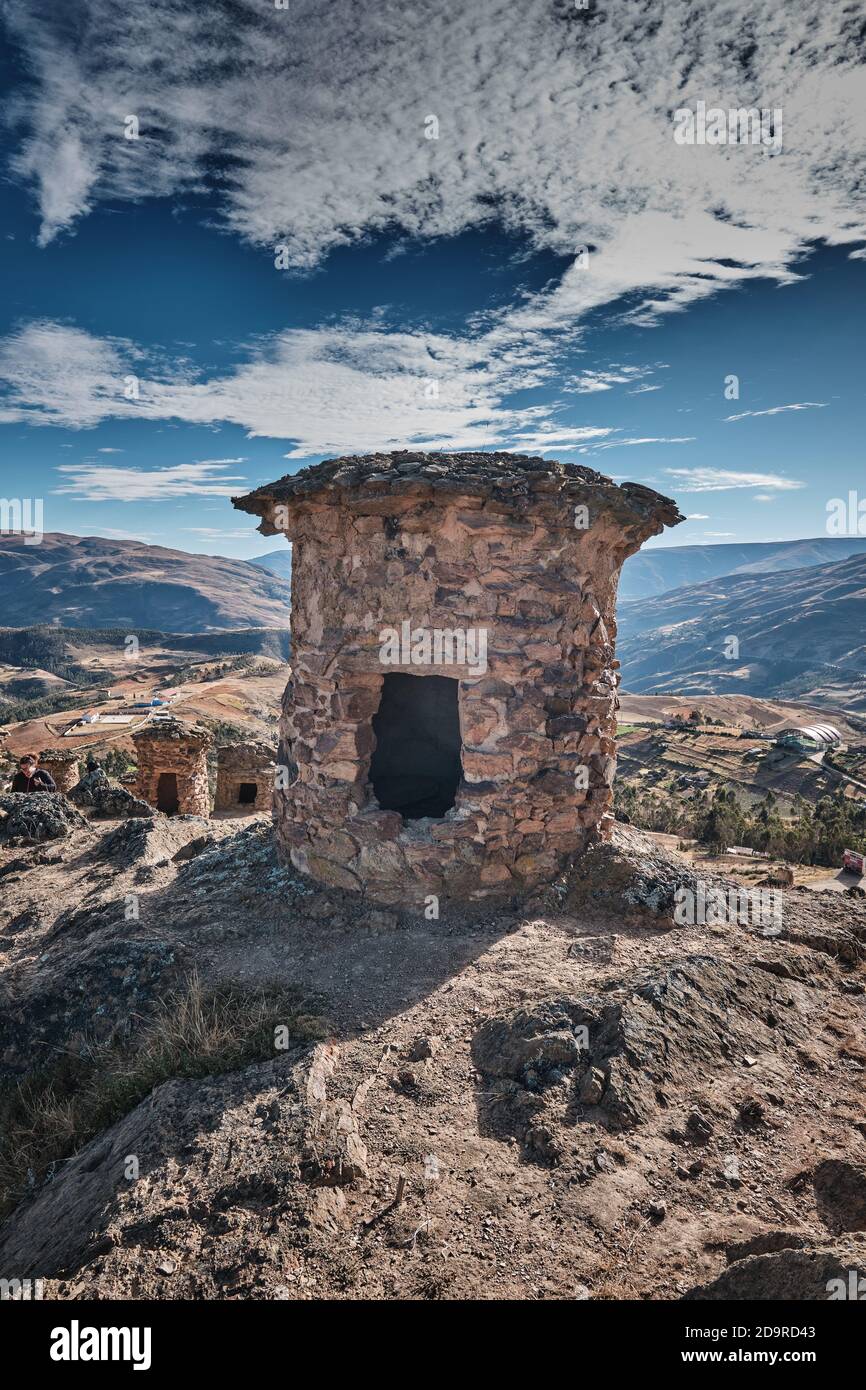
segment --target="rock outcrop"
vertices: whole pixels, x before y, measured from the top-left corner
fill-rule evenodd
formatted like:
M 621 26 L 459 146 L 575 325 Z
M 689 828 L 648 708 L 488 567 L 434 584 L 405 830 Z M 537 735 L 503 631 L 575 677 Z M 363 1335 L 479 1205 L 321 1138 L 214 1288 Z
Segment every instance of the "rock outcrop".
M 86 824 L 83 817 L 73 808 L 61 793 L 42 792 L 27 794 L 0 794 L 0 838 L 11 844 L 33 844 L 48 840 L 65 839 L 74 827 Z
M 783 892 L 783 932 L 769 937 L 749 923 L 675 925 L 655 912 L 661 888 L 693 873 L 688 863 L 630 830 L 599 855 L 612 885 L 609 902 L 580 891 L 597 873 L 550 885 L 551 905 L 527 915 L 524 902 L 443 903 L 438 920 L 409 903 L 373 911 L 360 895 L 322 887 L 277 860 L 271 823 L 156 816 L 147 820 L 73 825 L 65 840 L 0 849 L 0 1180 L 9 1213 L 0 1228 L 0 1275 L 44 1278 L 47 1299 L 717 1299 L 862 1299 L 866 1286 L 864 1215 L 863 964 L 853 948 L 866 938 L 866 906 L 833 893 Z M 268 1021 L 251 1062 L 208 1062 L 189 1037 L 180 1056 L 172 1026 L 168 1060 L 149 1095 L 140 1086 L 147 1030 L 194 973 L 203 992 L 283 991 L 304 1002 L 284 1040 Z M 101 1069 L 87 1069 L 93 1055 L 124 1059 L 108 1091 L 105 1125 L 75 1130 L 82 1068 L 85 1097 L 100 1096 Z M 28 1158 L 22 1164 L 6 1104 L 30 1095 L 37 1107 L 20 1116 Z M 639 897 L 634 892 L 641 840 L 647 844 Z M 32 1141 L 47 1125 L 50 1159 Z
M 111 819 L 125 817 L 150 817 L 154 815 L 152 806 L 109 778 L 100 766 L 89 766 L 85 774 L 68 793 L 69 799 L 95 817 Z

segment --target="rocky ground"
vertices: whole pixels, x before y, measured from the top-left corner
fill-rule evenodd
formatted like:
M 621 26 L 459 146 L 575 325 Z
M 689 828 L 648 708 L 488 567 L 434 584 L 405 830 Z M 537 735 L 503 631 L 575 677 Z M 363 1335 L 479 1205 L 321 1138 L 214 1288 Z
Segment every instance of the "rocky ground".
M 22 817 L 0 829 L 0 1070 L 8 1088 L 86 1039 L 131 1036 L 165 995 L 194 969 L 209 984 L 284 985 L 309 998 L 327 1019 L 327 1036 L 226 1075 L 165 1083 L 26 1194 L 0 1230 L 0 1276 L 45 1278 L 47 1298 L 586 1298 L 828 1298 L 828 1282 L 866 1268 L 865 903 L 839 895 L 788 891 L 778 922 L 675 926 L 674 891 L 694 885 L 694 867 L 623 827 L 572 874 L 530 900 L 458 910 L 444 903 L 438 921 L 321 889 L 276 863 L 269 822 L 163 818 L 89 821 L 71 809 L 47 818 L 54 838 L 35 844 Z

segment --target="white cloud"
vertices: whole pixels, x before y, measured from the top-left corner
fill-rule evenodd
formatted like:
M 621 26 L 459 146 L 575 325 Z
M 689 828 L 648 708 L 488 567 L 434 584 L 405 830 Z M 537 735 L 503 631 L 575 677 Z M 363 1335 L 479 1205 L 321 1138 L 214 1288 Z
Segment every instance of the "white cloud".
M 86 526 L 84 533 L 90 535 L 113 539 L 137 541 L 146 543 L 154 540 L 154 534 L 139 531 L 133 532 L 120 528 L 115 528 L 100 526 Z
M 586 394 L 609 390 L 618 384 L 629 384 L 638 381 L 653 369 L 646 367 L 611 367 L 607 369 L 595 370 L 588 369 L 565 383 L 563 389 L 570 393 Z M 643 391 L 659 389 L 650 385 L 639 386 L 637 391 Z
M 489 220 L 492 210 L 533 243 L 567 255 L 589 246 L 588 264 L 564 278 L 558 309 L 573 314 L 626 293 L 636 297 L 626 312 L 640 323 L 750 277 L 793 278 L 796 257 L 809 240 L 866 240 L 857 154 L 862 145 L 866 104 L 846 7 L 779 8 L 775 0 L 752 0 L 748 13 L 748 64 L 731 36 L 731 17 L 708 0 L 673 3 L 662 14 L 622 4 L 579 14 L 568 2 L 431 0 L 415 12 L 401 0 L 377 0 L 374 17 L 364 0 L 325 6 L 294 0 L 288 13 L 251 0 L 217 0 L 205 6 L 154 0 L 145 6 L 78 0 L 76 26 L 52 0 L 20 0 L 10 18 L 32 79 L 16 98 L 21 141 L 13 169 L 34 188 L 45 243 L 101 202 L 193 193 L 214 185 L 213 165 L 231 168 L 215 191 L 222 224 L 258 246 L 287 245 L 293 265 L 309 268 L 334 248 L 386 229 L 406 237 L 449 236 Z M 722 105 L 773 104 L 784 94 L 784 151 L 739 146 L 683 147 L 673 141 L 672 111 L 701 99 Z M 126 114 L 140 117 L 141 140 L 122 139 Z M 424 138 L 428 113 L 439 120 L 438 140 Z
M 246 480 L 239 475 L 225 475 L 223 471 L 227 465 L 223 463 L 190 463 L 149 470 L 86 463 L 62 465 L 56 470 L 66 479 L 54 492 L 87 501 L 161 501 L 184 496 L 236 496 Z
M 619 440 L 607 440 L 592 446 L 592 450 L 620 447 L 629 447 L 648 444 L 677 444 L 694 442 L 695 437 L 651 437 L 631 437 Z
M 761 493 L 754 493 L 752 500 L 761 503 L 770 503 L 776 500 L 775 496 L 773 494 Z
M 96 452 L 103 454 L 115 454 L 123 452 L 125 451 L 121 449 L 112 447 L 99 447 Z
M 524 449 L 574 447 L 609 436 L 611 427 L 561 426 L 555 408 L 538 405 L 511 409 L 506 400 L 512 392 L 539 384 L 551 375 L 543 346 L 525 335 L 508 339 L 502 325 L 473 339 L 418 332 L 397 332 L 356 326 L 287 331 L 258 346 L 228 374 L 196 381 L 184 363 L 151 362 L 143 351 L 124 339 L 100 340 L 78 328 L 42 321 L 24 327 L 0 343 L 0 373 L 8 383 L 1 417 L 39 425 L 92 426 L 107 418 L 174 419 L 200 424 L 223 422 L 239 425 L 249 433 L 295 441 L 287 457 L 425 444 L 437 448 L 496 447 L 510 442 Z M 124 388 L 131 373 L 136 377 L 138 398 L 127 399 Z M 204 464 L 243 464 L 244 457 L 224 460 L 204 460 Z
M 253 0 L 119 5 L 113 0 L 78 0 L 74 27 L 53 0 L 18 0 L 10 19 L 29 75 L 12 104 L 19 142 L 11 168 L 33 190 L 45 245 L 100 204 L 209 193 L 219 224 L 272 256 L 280 243 L 297 269 L 315 267 L 334 249 L 382 232 L 404 240 L 454 235 L 497 218 L 530 244 L 573 259 L 554 287 L 472 323 L 462 336 L 353 325 L 287 331 L 255 346 L 225 374 L 200 380 L 183 361 L 156 360 L 124 339 L 98 339 L 70 325 L 28 324 L 0 348 L 9 383 L 0 421 L 89 427 L 107 418 L 175 419 L 201 424 L 224 422 L 293 443 L 287 457 L 403 446 L 560 448 L 629 447 L 661 438 L 617 439 L 613 427 L 563 428 L 557 407 L 511 405 L 512 394 L 559 378 L 557 365 L 591 312 L 614 305 L 620 320 L 645 326 L 718 292 L 763 277 L 790 284 L 809 244 L 866 242 L 866 213 L 856 157 L 866 135 L 866 73 L 855 65 L 845 10 L 828 6 L 808 14 L 764 0 L 749 4 L 747 72 L 727 14 L 706 0 L 670 4 L 661 13 L 625 4 L 577 12 L 566 1 L 430 0 L 416 13 L 399 0 L 324 5 L 298 0 L 285 12 Z M 733 146 L 683 147 L 673 141 L 672 111 L 699 99 L 727 106 L 775 102 L 785 101 L 785 150 Z M 597 393 L 622 383 L 638 395 L 646 369 L 615 367 L 580 373 L 562 392 Z M 123 139 L 125 116 L 139 116 L 141 139 Z M 140 377 L 138 399 L 124 396 L 123 377 Z M 438 118 L 439 139 L 425 139 L 425 117 Z
M 251 527 L 246 528 L 228 529 L 197 527 L 187 527 L 181 529 L 187 534 L 195 535 L 201 543 L 217 543 L 228 540 L 259 540 L 258 533 Z
M 773 407 L 763 410 L 748 411 L 724 417 L 725 421 L 737 421 L 748 417 L 771 416 L 790 411 L 797 411 L 815 408 L 823 408 L 827 403 L 811 402 L 803 402 Z
M 697 521 L 710 519 L 709 514 L 694 513 L 686 516 L 685 521 Z
M 351 325 L 285 331 L 249 350 L 247 359 L 222 376 L 194 379 L 185 361 L 155 360 L 127 339 L 97 339 L 79 328 L 43 321 L 27 325 L 0 342 L 0 374 L 8 383 L 0 418 L 74 428 L 91 427 L 108 418 L 173 419 L 203 425 L 229 422 L 250 434 L 294 441 L 287 458 L 414 446 L 447 449 L 511 447 L 526 451 L 581 450 L 690 442 L 693 437 L 619 436 L 616 426 L 562 424 L 560 402 L 516 407 L 509 404 L 512 394 L 554 380 L 555 364 L 548 361 L 549 341 L 522 330 L 509 334 L 506 319 L 472 337 Z M 246 464 L 242 457 L 199 461 L 198 467 Z M 137 398 L 126 399 L 129 376 L 136 377 Z M 629 368 L 625 381 L 652 368 Z M 114 470 L 117 476 L 141 476 L 134 470 Z
M 664 471 L 670 476 L 678 480 L 678 485 L 681 490 L 687 492 L 702 492 L 741 489 L 763 488 L 778 491 L 799 489 L 807 486 L 804 482 L 786 478 L 776 474 L 751 473 L 731 471 L 707 467 L 695 467 L 691 468 L 668 468 Z

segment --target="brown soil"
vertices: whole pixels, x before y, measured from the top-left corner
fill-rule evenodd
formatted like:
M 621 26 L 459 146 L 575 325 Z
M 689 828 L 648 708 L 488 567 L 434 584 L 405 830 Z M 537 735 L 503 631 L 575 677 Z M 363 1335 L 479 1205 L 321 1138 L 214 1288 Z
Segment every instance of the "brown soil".
M 0 1274 L 47 1278 L 46 1296 L 58 1298 L 679 1298 L 697 1286 L 711 1290 L 730 1262 L 748 1296 L 826 1297 L 825 1280 L 845 1261 L 866 1264 L 857 1178 L 866 1159 L 863 948 L 866 941 L 866 905 L 834 894 L 785 893 L 782 926 L 670 927 L 671 886 L 695 881 L 684 859 L 632 831 L 532 901 L 448 911 L 434 922 L 317 887 L 276 865 L 269 824 L 158 819 L 79 829 L 55 845 L 0 850 L 3 884 L 0 1060 L 9 1079 L 89 1032 L 105 1036 L 143 1015 L 193 966 L 208 982 L 276 983 L 303 991 L 330 1020 L 327 1043 L 294 1047 L 243 1071 L 204 1081 L 170 1081 L 82 1151 L 14 1212 L 0 1232 Z M 217 838 L 186 861 L 173 856 L 205 830 Z M 128 893 L 140 895 L 140 919 L 127 923 L 122 911 Z M 575 1029 L 586 1020 L 589 1053 L 575 1052 Z M 138 1158 L 138 1179 L 124 1176 L 128 1155 Z

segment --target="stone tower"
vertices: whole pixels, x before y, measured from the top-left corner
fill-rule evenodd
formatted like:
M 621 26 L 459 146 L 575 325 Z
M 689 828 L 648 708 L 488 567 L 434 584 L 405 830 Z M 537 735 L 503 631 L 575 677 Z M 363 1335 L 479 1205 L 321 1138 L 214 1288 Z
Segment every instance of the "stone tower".
M 218 750 L 214 811 L 233 811 L 250 813 L 271 809 L 275 780 L 276 749 L 261 743 L 251 742 L 221 746 Z
M 132 736 L 135 747 L 138 766 L 136 794 L 151 805 L 168 814 L 194 814 L 207 817 L 210 812 L 207 753 L 214 739 L 209 730 L 201 725 L 189 725 L 176 718 L 152 720 Z
M 467 898 L 518 891 L 550 880 L 610 825 L 619 667 L 614 652 L 616 587 L 621 564 L 649 537 L 682 520 L 674 502 L 636 483 L 619 486 L 591 469 L 540 458 L 500 453 L 444 454 L 400 452 L 338 459 L 314 466 L 234 500 L 236 507 L 260 517 L 263 534 L 283 533 L 294 543 L 292 589 L 292 674 L 284 697 L 279 760 L 288 770 L 274 803 L 279 844 L 295 866 L 322 882 L 360 890 L 383 902 L 420 901 L 432 894 Z
M 63 749 L 51 748 L 39 753 L 39 765 L 52 776 L 59 792 L 66 794 L 79 782 L 79 754 L 70 749 Z

